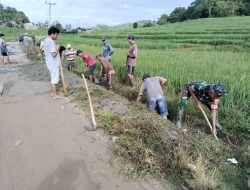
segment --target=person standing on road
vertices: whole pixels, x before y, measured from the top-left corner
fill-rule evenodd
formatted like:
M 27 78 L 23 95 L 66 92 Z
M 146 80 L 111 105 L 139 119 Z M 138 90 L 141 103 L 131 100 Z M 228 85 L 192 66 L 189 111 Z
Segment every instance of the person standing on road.
M 59 63 L 60 65 L 59 45 L 56 45 L 54 40 L 56 40 L 60 31 L 60 30 L 53 26 L 49 28 L 48 32 L 48 36 L 44 41 L 44 52 L 46 60 L 46 64 L 48 69 L 50 73 L 51 80 L 52 96 L 52 97 L 56 99 L 59 98 L 63 98 L 57 94 L 56 87 L 59 81 Z
M 100 54 L 97 54 L 96 57 L 97 60 L 100 61 L 101 65 L 101 74 L 106 76 L 107 78 L 108 89 L 112 89 L 114 87 L 115 79 L 115 70 L 113 68 L 112 64 L 105 58 Z
M 4 39 L 5 39 L 5 35 L 4 34 L 0 34 L 0 46 L 1 54 L 3 58 L 3 64 L 5 64 L 9 63 L 9 53 L 7 47 L 7 45 Z
M 226 87 L 222 84 L 209 84 L 203 80 L 195 80 L 197 81 L 188 82 L 188 83 L 184 85 L 184 87 L 182 91 L 182 95 L 177 114 L 176 128 L 181 128 L 182 124 L 182 120 L 184 109 L 187 104 L 188 99 L 192 96 L 195 101 L 197 105 L 197 107 L 201 109 L 202 105 L 202 104 L 206 105 L 211 112 L 212 124 L 212 131 L 211 131 L 213 135 L 216 135 L 217 133 L 216 127 L 221 129 L 221 126 L 218 121 L 217 109 L 218 109 L 219 100 L 221 96 L 227 95 Z
M 149 110 L 153 112 L 156 111 L 162 116 L 162 117 L 167 119 L 168 114 L 169 115 L 167 106 L 166 99 L 164 95 L 162 87 L 166 84 L 167 80 L 166 78 L 156 76 L 151 78 L 149 74 L 144 74 L 142 79 L 143 81 L 138 95 L 136 101 L 138 104 L 141 100 L 142 96 L 143 96 L 145 91 L 146 91 L 147 97 L 147 103 Z
M 107 38 L 103 36 L 102 38 L 101 36 L 101 39 L 103 43 L 103 52 L 102 56 L 106 59 L 111 63 L 112 57 L 113 52 L 114 54 L 114 50 L 110 43 L 107 42 Z
M 128 40 L 128 44 L 129 42 L 130 46 L 127 56 L 126 64 L 128 76 L 130 80 L 130 82 L 133 88 L 134 87 L 136 86 L 136 82 L 134 78 L 134 71 L 135 71 L 137 55 L 138 51 L 137 44 L 135 43 L 135 39 L 133 35 L 129 34 L 127 38 Z
M 76 55 L 80 57 L 81 57 L 85 64 L 88 69 L 88 79 L 91 81 L 93 81 L 93 74 L 96 67 L 96 62 L 94 58 L 90 55 L 87 54 L 87 53 L 80 50 L 77 50 Z
M 27 50 L 27 53 L 30 53 L 31 49 L 31 45 L 32 41 L 31 43 L 31 38 L 29 37 L 27 33 L 26 32 L 23 38 L 23 43 Z

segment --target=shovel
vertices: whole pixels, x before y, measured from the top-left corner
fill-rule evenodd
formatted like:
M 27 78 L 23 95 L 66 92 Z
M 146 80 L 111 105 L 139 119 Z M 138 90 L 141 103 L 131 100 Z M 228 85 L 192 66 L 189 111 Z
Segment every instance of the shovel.
M 93 125 L 90 125 L 92 124 L 88 121 L 87 120 L 84 124 L 84 128 L 91 131 L 96 130 L 97 130 L 96 120 L 95 119 L 93 107 L 89 91 L 86 79 L 84 75 L 85 74 L 82 74 L 82 78 L 83 78 L 87 93 L 89 102 L 90 110 L 91 110 L 92 122 Z
M 0 82 L 0 96 L 4 95 L 3 94 L 3 82 Z
M 100 84 L 100 79 L 98 77 L 94 77 L 94 80 L 95 84 Z

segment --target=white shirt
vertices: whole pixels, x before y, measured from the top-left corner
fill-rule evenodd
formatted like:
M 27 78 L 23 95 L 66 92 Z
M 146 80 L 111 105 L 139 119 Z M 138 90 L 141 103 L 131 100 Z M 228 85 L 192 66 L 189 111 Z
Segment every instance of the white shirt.
M 57 52 L 57 48 L 55 43 L 51 38 L 47 37 L 44 41 L 44 52 L 46 59 L 46 64 L 48 68 L 49 69 L 58 68 L 59 66 L 60 59 L 59 52 L 54 58 L 52 55 L 53 52 Z
M 30 42 L 30 40 L 28 36 L 24 36 L 23 39 L 23 41 L 24 45 L 28 46 Z

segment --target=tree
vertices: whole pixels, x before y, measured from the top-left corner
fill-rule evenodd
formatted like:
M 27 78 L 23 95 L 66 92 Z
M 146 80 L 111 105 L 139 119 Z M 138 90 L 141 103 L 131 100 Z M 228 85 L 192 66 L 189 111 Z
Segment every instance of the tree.
M 157 24 L 162 25 L 167 23 L 169 18 L 167 14 L 163 14 L 163 16 L 162 14 L 160 18 L 158 18 Z
M 18 11 L 14 8 L 10 7 L 6 7 L 6 9 L 0 2 L 0 16 L 2 24 L 13 23 L 11 24 L 15 23 L 20 26 L 21 26 L 25 23 L 29 22 L 29 20 L 27 16 L 22 12 Z M 8 24 L 9 26 L 11 25 L 9 24 Z
M 148 23 L 144 23 L 143 26 L 144 27 L 149 27 L 153 26 L 152 22 L 146 22 Z
M 174 22 L 181 22 L 185 20 L 184 14 L 186 10 L 184 7 L 177 7 L 170 15 L 168 19 L 169 21 L 169 22 L 173 23 Z
M 216 3 L 216 7 L 214 9 L 214 16 L 219 17 L 223 17 L 232 15 L 229 13 L 231 13 L 229 5 L 227 1 L 217 1 Z
M 24 16 L 26 15 L 22 12 L 17 12 L 15 15 L 14 20 L 15 20 L 17 24 L 29 23 L 30 22 L 27 16 Z
M 3 8 L 3 4 L 0 3 L 0 11 L 2 11 L 4 7 Z
M 138 23 L 136 22 L 134 23 L 133 24 L 133 28 L 137 28 L 138 27 Z
M 239 11 L 242 15 L 249 16 L 250 16 L 250 0 L 243 0 L 243 1 L 239 10 Z

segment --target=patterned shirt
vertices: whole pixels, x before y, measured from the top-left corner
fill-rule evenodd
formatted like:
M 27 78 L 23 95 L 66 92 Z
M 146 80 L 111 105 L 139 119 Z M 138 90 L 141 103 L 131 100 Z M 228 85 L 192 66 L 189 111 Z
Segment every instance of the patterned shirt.
M 74 49 L 70 48 L 68 49 L 66 49 L 65 52 L 65 56 L 67 56 L 67 61 L 74 61 L 76 53 L 76 51 Z
M 131 44 L 128 52 L 127 59 L 127 65 L 132 66 L 136 67 L 134 66 L 136 66 L 136 61 L 138 50 L 137 46 L 134 42 L 133 44 Z
M 198 80 L 196 81 L 195 81 L 188 83 L 189 89 L 194 93 L 198 100 L 209 107 L 209 109 L 213 110 L 217 110 L 219 102 L 219 98 L 215 97 L 216 98 L 212 98 L 210 95 L 210 91 L 211 93 L 210 87 L 214 85 L 213 84 L 209 84 L 202 80 Z

